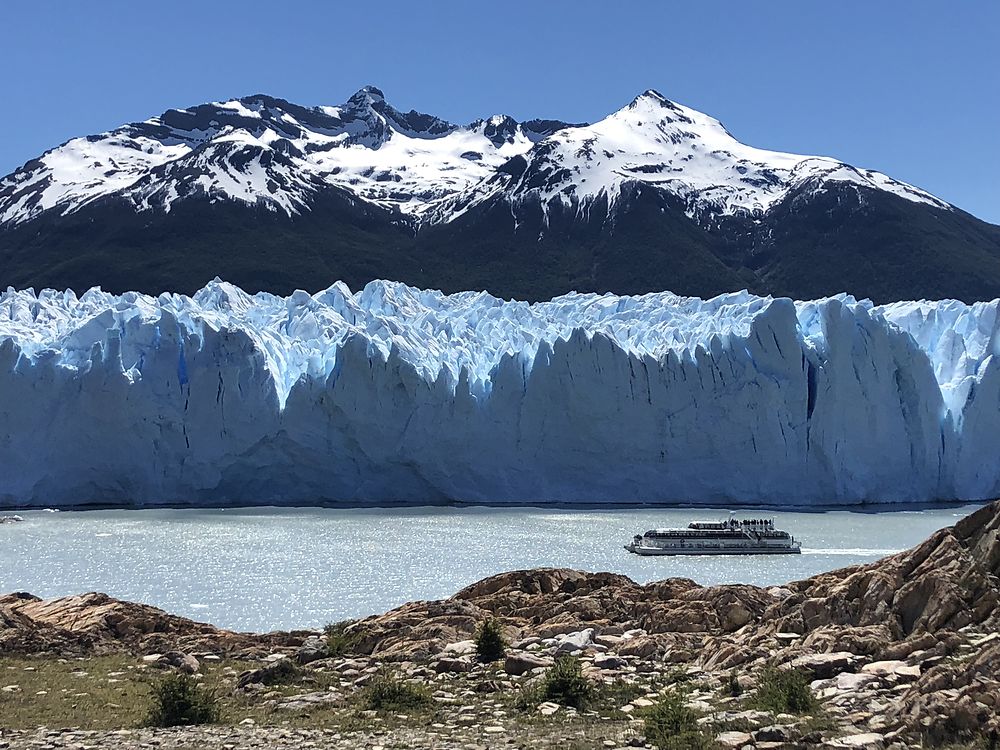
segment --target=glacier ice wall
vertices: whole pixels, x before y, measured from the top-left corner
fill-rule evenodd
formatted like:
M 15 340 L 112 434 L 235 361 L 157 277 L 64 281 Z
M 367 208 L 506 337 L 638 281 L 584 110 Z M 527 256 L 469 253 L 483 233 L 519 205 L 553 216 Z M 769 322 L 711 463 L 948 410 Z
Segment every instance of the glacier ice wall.
M 316 295 L 251 295 L 218 279 L 193 296 L 15 291 L 0 294 L 0 507 L 87 504 L 271 504 L 312 503 L 543 502 L 547 501 L 820 504 L 886 503 L 997 497 L 1000 492 L 1000 377 L 997 303 L 907 302 L 878 307 L 845 295 L 809 302 L 757 297 L 744 292 L 703 300 L 664 293 L 632 297 L 573 293 L 542 304 L 502 301 L 483 293 L 444 294 L 375 281 L 356 294 L 340 283 Z

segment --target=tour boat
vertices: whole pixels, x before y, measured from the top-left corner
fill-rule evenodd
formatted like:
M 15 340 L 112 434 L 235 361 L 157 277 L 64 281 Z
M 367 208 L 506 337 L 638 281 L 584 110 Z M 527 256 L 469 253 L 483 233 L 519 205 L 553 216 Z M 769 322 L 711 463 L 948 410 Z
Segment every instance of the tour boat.
M 653 529 L 635 537 L 630 544 L 625 545 L 625 550 L 640 555 L 708 555 L 797 554 L 801 552 L 801 543 L 787 532 L 776 528 L 773 519 L 762 518 L 738 520 L 732 515 L 728 520 L 715 522 L 705 521 L 693 521 L 685 528 Z

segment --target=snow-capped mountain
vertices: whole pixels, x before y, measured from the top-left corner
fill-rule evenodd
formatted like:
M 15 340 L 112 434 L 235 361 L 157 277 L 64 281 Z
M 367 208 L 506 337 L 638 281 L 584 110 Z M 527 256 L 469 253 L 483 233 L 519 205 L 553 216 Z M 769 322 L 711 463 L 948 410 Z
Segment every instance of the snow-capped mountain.
M 76 138 L 34 160 L 0 182 L 0 223 L 23 223 L 51 209 L 65 216 L 104 196 L 118 195 L 139 210 L 169 211 L 177 201 L 198 197 L 262 205 L 289 215 L 310 210 L 312 196 L 329 187 L 341 188 L 355 198 L 441 224 L 502 193 L 515 202 L 530 196 L 545 205 L 552 201 L 584 207 L 605 196 L 614 207 L 627 183 L 641 183 L 680 197 L 692 217 L 764 212 L 799 185 L 812 184 L 818 190 L 828 181 L 854 183 L 945 209 L 948 204 L 923 191 L 872 170 L 857 169 L 830 158 L 800 156 L 752 148 L 737 141 L 716 119 L 670 101 L 651 89 L 597 124 L 572 126 L 555 120 L 520 122 L 501 114 L 460 126 L 417 112 L 402 113 L 387 103 L 380 89 L 367 85 L 342 105 L 306 108 L 261 95 L 178 110 L 101 135 Z
M 650 89 L 622 109 L 595 124 L 561 129 L 486 181 L 471 186 L 435 211 L 435 219 L 448 222 L 457 214 L 501 194 L 513 201 L 532 199 L 546 207 L 552 201 L 584 208 L 604 198 L 614 208 L 627 185 L 646 185 L 681 198 L 689 216 L 696 219 L 738 214 L 760 216 L 799 186 L 821 191 L 827 182 L 848 183 L 888 192 L 912 201 L 949 209 L 949 204 L 924 191 L 873 170 L 856 168 L 831 158 L 796 155 L 754 148 L 737 141 L 718 120 L 669 100 Z
M 463 125 L 391 106 L 378 88 L 367 86 L 338 106 L 305 107 L 262 95 L 178 109 L 107 133 L 71 139 L 0 180 L 0 285 L 192 292 L 219 274 L 246 288 L 288 293 L 297 288 L 318 289 L 339 278 L 356 287 L 380 277 L 451 291 L 482 288 L 501 295 L 541 300 L 570 290 L 630 293 L 664 290 L 706 296 L 737 289 L 807 298 L 845 291 L 879 300 L 944 297 L 987 300 L 1000 294 L 1000 231 L 920 189 L 883 174 L 829 158 L 762 150 L 741 143 L 715 119 L 648 91 L 593 125 L 495 115 Z
M 539 120 L 521 123 L 501 114 L 460 127 L 414 110 L 404 114 L 387 103 L 379 89 L 367 85 L 342 105 L 306 108 L 266 96 L 254 96 L 178 110 L 101 135 L 76 138 L 34 160 L 0 182 L 0 223 L 20 223 L 51 209 L 65 216 L 105 196 L 119 196 L 139 210 L 170 211 L 177 201 L 194 198 L 258 204 L 291 215 L 310 209 L 312 196 L 329 187 L 340 188 L 361 200 L 418 217 L 438 201 L 481 183 L 510 158 L 524 153 L 565 123 Z

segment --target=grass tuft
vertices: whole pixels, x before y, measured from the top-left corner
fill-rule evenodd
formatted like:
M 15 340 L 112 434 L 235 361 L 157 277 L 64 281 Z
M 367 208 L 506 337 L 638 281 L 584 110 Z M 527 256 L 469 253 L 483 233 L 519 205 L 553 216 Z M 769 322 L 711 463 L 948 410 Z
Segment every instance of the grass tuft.
M 795 670 L 783 670 L 771 667 L 764 670 L 760 676 L 756 692 L 749 704 L 759 709 L 778 713 L 807 714 L 816 711 L 820 704 L 809 687 L 809 677 L 802 672 Z
M 644 732 L 647 740 L 660 750 L 707 750 L 713 746 L 713 738 L 697 724 L 699 713 L 687 705 L 685 694 L 679 690 L 670 690 L 655 704 L 643 712 Z
M 403 681 L 388 672 L 381 672 L 375 676 L 369 684 L 363 689 L 362 697 L 364 709 L 385 712 L 394 712 L 408 709 L 423 708 L 433 701 L 427 691 L 421 687 Z
M 151 705 L 146 724 L 155 727 L 189 726 L 215 723 L 219 721 L 220 713 L 218 697 L 214 692 L 202 688 L 198 681 L 189 675 L 181 673 L 170 673 L 153 683 L 151 694 Z
M 334 623 L 327 624 L 324 629 L 327 648 L 327 656 L 332 657 L 342 657 L 353 653 L 359 640 L 359 636 L 356 632 L 352 633 L 347 633 L 347 628 L 353 621 L 341 621 Z
M 525 687 L 518 696 L 515 705 L 520 711 L 528 710 L 544 702 L 552 702 L 567 707 L 582 709 L 588 706 L 595 696 L 595 688 L 583 674 L 580 660 L 574 657 L 565 656 L 557 659 L 540 681 Z

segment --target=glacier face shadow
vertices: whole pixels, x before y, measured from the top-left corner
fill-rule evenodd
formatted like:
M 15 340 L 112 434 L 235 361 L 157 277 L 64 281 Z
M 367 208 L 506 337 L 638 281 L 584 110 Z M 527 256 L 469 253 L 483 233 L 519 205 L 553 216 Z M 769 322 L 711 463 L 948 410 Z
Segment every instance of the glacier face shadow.
M 844 295 L 805 303 L 735 293 L 704 300 L 663 293 L 631 297 L 572 293 L 545 303 L 503 301 L 484 293 L 443 294 L 377 280 L 355 294 L 339 283 L 315 295 L 252 295 L 217 279 L 193 296 L 9 290 L 0 295 L 0 506 L 310 504 L 595 502 L 820 504 L 899 503 L 986 499 L 1000 495 L 1000 395 L 998 303 L 904 302 L 879 306 Z

